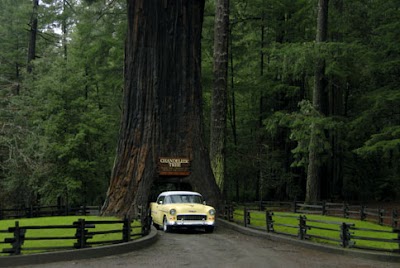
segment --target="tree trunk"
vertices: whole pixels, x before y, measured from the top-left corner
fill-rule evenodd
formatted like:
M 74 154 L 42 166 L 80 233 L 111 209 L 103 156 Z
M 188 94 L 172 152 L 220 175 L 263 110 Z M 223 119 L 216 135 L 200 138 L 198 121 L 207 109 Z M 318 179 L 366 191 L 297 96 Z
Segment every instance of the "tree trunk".
M 332 150 L 332 154 L 328 166 L 329 173 L 328 176 L 329 184 L 328 194 L 331 199 L 342 199 L 343 175 L 343 146 L 341 141 L 344 138 L 338 130 L 330 130 L 329 133 L 330 142 Z M 333 77 L 329 79 L 333 79 L 329 86 L 329 116 L 339 116 L 341 117 L 346 116 L 345 111 L 346 82 L 339 78 Z M 344 5 L 344 0 L 335 0 L 330 3 L 336 14 L 343 14 L 345 10 Z M 331 34 L 335 42 L 343 42 L 343 33 L 340 28 Z
M 317 143 L 316 125 L 313 123 L 311 126 L 311 135 L 309 147 L 309 160 L 307 173 L 306 190 L 306 196 L 305 201 L 308 203 L 312 203 L 318 201 L 320 198 L 320 191 L 321 193 L 320 184 L 319 157 L 317 151 L 318 149 L 316 145 Z
M 322 58 L 317 58 L 315 69 L 315 73 L 313 95 L 313 104 L 316 109 L 326 115 L 327 113 L 327 107 L 322 104 L 326 104 L 327 94 L 325 91 L 326 86 L 325 71 L 325 60 Z M 322 43 L 327 41 L 328 16 L 328 4 L 329 0 L 319 0 L 318 5 L 317 33 L 316 36 L 316 44 L 317 46 Z
M 311 135 L 309 147 L 309 158 L 306 188 L 306 202 L 314 202 L 319 200 L 321 189 L 320 190 L 319 162 L 317 143 L 317 126 L 313 123 L 311 126 Z M 325 75 L 325 60 L 319 57 L 316 62 L 313 93 L 313 105 L 316 110 L 321 113 L 324 113 L 325 108 L 323 104 L 324 94 L 326 95 L 325 89 L 326 83 L 324 73 Z M 317 47 L 321 43 L 327 41 L 328 11 L 328 0 L 318 0 L 318 9 L 317 28 L 316 43 Z
M 65 0 L 63 0 L 63 6 L 62 13 L 63 11 L 62 29 L 62 41 L 63 53 L 64 59 L 67 59 L 67 23 L 67 14 L 66 16 L 67 1 Z
M 236 100 L 235 96 L 234 77 L 235 73 L 234 72 L 233 43 L 232 38 L 233 40 L 232 30 L 232 26 L 229 30 L 229 35 L 230 53 L 229 57 L 230 63 L 230 74 L 231 86 L 230 84 L 231 102 L 229 107 L 230 109 L 229 114 L 231 129 L 232 129 L 233 143 L 236 148 L 237 144 L 237 136 L 236 115 Z
M 233 143 L 235 150 L 238 144 L 237 126 L 236 121 L 236 104 L 235 89 L 234 82 L 235 78 L 234 65 L 233 42 L 233 35 L 232 33 L 233 23 L 229 29 L 229 45 L 230 53 L 228 53 L 230 64 L 230 98 L 228 101 L 228 114 L 230 126 L 232 131 L 232 135 Z M 239 201 L 240 193 L 240 183 L 238 177 L 235 177 L 234 185 L 235 191 L 235 199 Z
M 151 187 L 155 180 L 164 180 L 157 174 L 157 164 L 160 157 L 185 157 L 191 160 L 191 172 L 189 176 L 178 178 L 190 184 L 194 190 L 199 191 L 211 205 L 217 206 L 220 199 L 219 192 L 211 170 L 208 152 L 205 146 L 203 135 L 202 100 L 202 92 L 200 79 L 201 61 L 201 35 L 204 6 L 204 1 L 164 0 L 128 0 L 128 29 L 125 56 L 125 75 L 124 102 L 117 153 L 110 184 L 103 210 L 105 215 L 130 216 L 135 214 L 138 204 L 147 206 Z
M 33 69 L 32 68 L 31 62 L 35 59 L 36 55 L 36 44 L 38 25 L 38 12 L 39 0 L 33 0 L 33 9 L 30 24 L 30 37 L 28 50 L 27 65 L 27 73 L 31 73 Z
M 216 0 L 216 8 L 214 32 L 214 66 L 213 70 L 214 74 L 214 79 L 212 97 L 210 136 L 210 157 L 211 165 L 215 179 L 220 190 L 224 192 L 225 164 L 226 131 L 227 115 L 227 101 L 228 57 L 229 16 L 229 0 Z

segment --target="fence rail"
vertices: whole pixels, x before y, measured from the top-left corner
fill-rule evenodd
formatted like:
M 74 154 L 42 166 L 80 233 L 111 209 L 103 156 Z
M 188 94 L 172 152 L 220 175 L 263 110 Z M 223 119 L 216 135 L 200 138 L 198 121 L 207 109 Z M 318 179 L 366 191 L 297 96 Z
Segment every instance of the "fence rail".
M 72 207 L 61 205 L 55 206 L 36 206 L 13 208 L 0 208 L 0 220 L 5 219 L 31 218 L 49 216 L 57 216 L 80 215 L 98 215 L 100 210 L 100 206 L 87 206 L 85 205 L 76 207 Z
M 259 216 L 264 212 L 256 209 L 253 205 L 250 209 L 246 206 L 239 209 L 235 209 L 231 206 L 227 205 L 222 216 L 227 220 L 242 224 L 248 228 L 261 229 L 269 232 L 297 237 L 302 240 L 311 238 L 325 240 L 338 243 L 345 248 L 354 248 L 400 253 L 400 229 L 397 228 L 397 224 L 393 227 L 391 231 L 356 227 L 354 223 L 343 222 L 324 220 L 320 220 L 308 219 L 306 215 L 295 215 L 275 214 L 270 210 L 265 210 L 265 219 Z M 387 244 L 396 244 L 398 248 L 394 249 L 357 245 L 357 241 L 368 241 L 379 242 Z M 382 215 L 382 210 L 378 209 L 368 210 L 364 207 L 358 211 L 361 220 L 365 220 L 369 216 L 373 216 Z M 322 209 L 323 205 L 304 206 L 303 204 L 299 206 L 293 206 L 292 208 L 300 207 L 310 209 Z M 296 224 L 281 223 L 278 218 L 290 218 L 295 220 Z M 289 232 L 277 231 L 275 227 L 283 227 L 295 230 L 296 234 Z M 388 234 L 397 235 L 397 238 L 385 238 L 380 236 L 383 234 Z M 317 234 L 312 234 L 308 230 L 318 230 L 327 231 Z M 362 235 L 362 232 L 368 232 L 376 234 L 375 237 Z M 397 215 L 393 214 L 392 221 L 397 221 Z M 379 224 L 383 225 L 383 221 L 379 220 Z
M 309 204 L 299 201 L 288 202 L 268 201 L 256 201 L 251 203 L 245 203 L 240 205 L 248 208 L 263 211 L 267 210 L 278 211 L 290 211 L 295 213 L 334 216 L 346 218 L 357 219 L 375 222 L 381 225 L 386 225 L 391 226 L 394 228 L 400 227 L 399 222 L 398 209 L 394 209 L 391 211 L 378 208 L 369 208 L 364 205 L 351 205 L 347 203 L 318 202 L 313 204 Z

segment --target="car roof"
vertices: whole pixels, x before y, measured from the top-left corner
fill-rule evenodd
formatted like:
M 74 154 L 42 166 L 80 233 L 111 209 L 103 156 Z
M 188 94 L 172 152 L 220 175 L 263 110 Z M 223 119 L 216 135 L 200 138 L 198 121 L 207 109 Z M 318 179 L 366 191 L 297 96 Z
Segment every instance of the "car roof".
M 158 196 L 162 196 L 177 195 L 196 195 L 201 196 L 201 194 L 197 192 L 189 191 L 165 191 L 167 192 L 163 192 Z

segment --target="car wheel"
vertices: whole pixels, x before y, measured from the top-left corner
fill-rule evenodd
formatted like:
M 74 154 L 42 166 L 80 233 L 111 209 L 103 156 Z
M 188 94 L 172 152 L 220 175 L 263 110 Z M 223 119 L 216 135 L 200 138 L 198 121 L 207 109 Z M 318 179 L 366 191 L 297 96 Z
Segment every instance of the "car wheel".
M 172 227 L 168 226 L 167 222 L 167 218 L 165 217 L 164 216 L 163 223 L 163 231 L 166 232 L 170 232 L 171 228 Z
M 208 233 L 212 233 L 214 230 L 214 226 L 206 226 L 205 228 L 205 232 Z

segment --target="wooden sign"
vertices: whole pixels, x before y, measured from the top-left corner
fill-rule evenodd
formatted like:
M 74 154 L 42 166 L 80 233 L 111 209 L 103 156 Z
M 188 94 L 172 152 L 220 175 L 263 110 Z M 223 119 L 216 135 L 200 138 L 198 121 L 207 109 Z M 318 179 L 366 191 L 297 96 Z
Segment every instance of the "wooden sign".
M 186 176 L 190 175 L 190 162 L 189 158 L 184 158 L 164 157 L 160 157 L 158 163 L 158 172 L 160 176 Z

